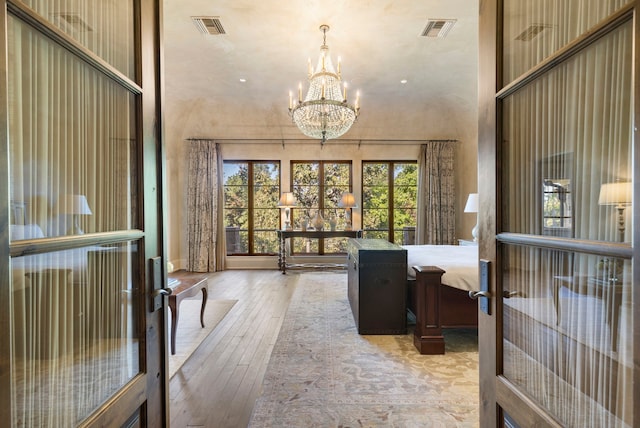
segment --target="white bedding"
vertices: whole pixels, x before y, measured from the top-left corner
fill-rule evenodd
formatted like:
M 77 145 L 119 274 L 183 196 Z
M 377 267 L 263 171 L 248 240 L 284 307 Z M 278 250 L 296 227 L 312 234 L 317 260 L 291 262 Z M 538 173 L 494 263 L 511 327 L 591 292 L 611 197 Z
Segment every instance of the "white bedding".
M 402 247 L 407 249 L 407 257 L 408 279 L 415 279 L 415 272 L 412 267 L 415 266 L 436 266 L 446 271 L 442 277 L 442 283 L 452 287 L 468 291 L 479 289 L 478 246 L 440 245 L 407 245 Z

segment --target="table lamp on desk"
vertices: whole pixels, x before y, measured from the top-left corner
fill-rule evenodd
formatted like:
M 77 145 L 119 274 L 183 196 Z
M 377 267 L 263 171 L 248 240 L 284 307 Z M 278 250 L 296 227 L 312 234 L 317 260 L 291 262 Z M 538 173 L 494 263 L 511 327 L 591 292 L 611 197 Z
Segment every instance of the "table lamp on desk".
M 285 209 L 285 225 L 284 230 L 291 230 L 290 217 L 290 208 L 295 207 L 296 205 L 295 197 L 292 192 L 283 192 L 279 201 L 278 207 Z

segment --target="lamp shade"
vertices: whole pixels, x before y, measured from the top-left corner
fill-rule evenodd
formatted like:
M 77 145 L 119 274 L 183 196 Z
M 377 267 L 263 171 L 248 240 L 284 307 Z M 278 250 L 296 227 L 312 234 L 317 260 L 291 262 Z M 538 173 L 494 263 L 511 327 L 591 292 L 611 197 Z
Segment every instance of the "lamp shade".
M 631 204 L 632 200 L 631 182 L 616 182 L 612 183 L 608 183 L 602 184 L 600 191 L 598 203 L 600 205 L 624 205 Z
M 283 192 L 279 201 L 278 206 L 281 207 L 294 207 L 296 206 L 296 202 L 295 197 L 292 192 Z
M 65 195 L 62 200 L 59 204 L 59 208 L 62 213 L 69 214 L 74 214 L 91 215 L 92 212 L 84 195 Z
M 477 213 L 478 211 L 478 194 L 476 193 L 470 193 L 468 197 L 464 210 L 464 212 L 471 213 Z
M 345 192 L 341 195 L 341 199 L 338 203 L 338 207 L 343 208 L 357 208 L 357 204 L 355 198 L 353 194 L 349 192 Z

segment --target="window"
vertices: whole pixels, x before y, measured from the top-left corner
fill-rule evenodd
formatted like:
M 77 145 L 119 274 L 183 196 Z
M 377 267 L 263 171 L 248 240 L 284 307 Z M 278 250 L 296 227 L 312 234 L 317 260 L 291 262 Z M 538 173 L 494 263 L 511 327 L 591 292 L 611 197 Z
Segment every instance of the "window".
M 328 227 L 328 221 L 333 215 L 337 220 L 338 228 L 344 228 L 345 222 L 345 210 L 337 207 L 342 193 L 351 191 L 351 161 L 295 161 L 290 164 L 292 181 L 291 188 L 297 202 L 297 207 L 291 210 L 291 220 L 294 228 L 300 228 L 301 222 L 311 220 L 319 210 L 325 220 L 325 227 Z M 330 239 L 293 239 L 293 253 L 313 254 L 340 253 L 345 252 L 347 238 L 334 238 Z
M 543 185 L 543 235 L 571 237 L 572 233 L 571 193 L 570 184 L 570 179 L 545 179 Z
M 224 161 L 224 195 L 225 223 L 227 250 L 227 255 L 273 255 L 278 253 L 278 242 L 276 230 L 280 228 L 280 211 L 277 205 L 280 193 L 280 163 L 276 161 Z
M 415 232 L 417 209 L 417 163 L 408 161 L 404 162 L 370 162 L 364 161 L 362 168 L 362 181 L 363 185 L 362 194 L 362 209 L 363 237 L 368 238 L 380 238 L 400 244 L 413 244 L 415 240 Z

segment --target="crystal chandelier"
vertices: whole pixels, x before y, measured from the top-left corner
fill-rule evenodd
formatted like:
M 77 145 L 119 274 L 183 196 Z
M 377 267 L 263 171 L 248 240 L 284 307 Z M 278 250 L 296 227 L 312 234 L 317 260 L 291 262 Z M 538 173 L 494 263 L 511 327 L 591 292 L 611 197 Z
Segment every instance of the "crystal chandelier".
M 326 34 L 329 29 L 329 25 L 321 25 L 320 29 L 323 33 L 323 43 L 320 50 L 320 57 L 315 72 L 309 59 L 308 70 L 309 88 L 305 98 L 302 98 L 302 83 L 298 89 L 298 101 L 294 105 L 293 94 L 289 92 L 289 111 L 294 122 L 303 134 L 309 137 L 320 139 L 322 144 L 328 140 L 338 138 L 349 130 L 359 114 L 359 94 L 357 94 L 355 104 L 351 105 L 347 101 L 347 87 L 346 82 L 341 88 L 341 78 L 340 59 L 338 59 L 337 72 L 334 68 L 329 53 L 329 49 L 326 43 Z

